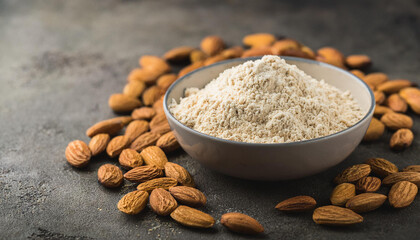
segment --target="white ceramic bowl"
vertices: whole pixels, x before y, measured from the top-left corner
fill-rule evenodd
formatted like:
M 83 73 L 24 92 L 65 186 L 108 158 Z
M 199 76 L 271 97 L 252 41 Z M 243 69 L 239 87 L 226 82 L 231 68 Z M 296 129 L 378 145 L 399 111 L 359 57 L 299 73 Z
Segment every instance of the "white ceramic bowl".
M 300 178 L 321 172 L 339 163 L 352 153 L 362 139 L 368 127 L 372 117 L 375 103 L 372 91 L 361 79 L 346 71 L 331 65 L 311 60 L 291 57 L 283 57 L 288 64 L 293 64 L 316 79 L 323 79 L 328 83 L 344 91 L 349 90 L 365 114 L 359 122 L 349 128 L 334 134 L 314 139 L 297 142 L 287 143 L 263 144 L 237 142 L 214 137 L 196 131 L 180 123 L 168 110 L 168 105 L 172 98 L 178 100 L 183 96 L 185 88 L 192 87 L 203 88 L 208 82 L 215 78 L 226 69 L 241 64 L 246 61 L 260 59 L 258 58 L 235 59 L 221 62 L 199 69 L 184 76 L 176 81 L 168 90 L 164 99 L 164 110 L 170 125 L 181 147 L 194 159 L 214 170 L 224 174 L 240 178 L 259 180 L 284 180 Z

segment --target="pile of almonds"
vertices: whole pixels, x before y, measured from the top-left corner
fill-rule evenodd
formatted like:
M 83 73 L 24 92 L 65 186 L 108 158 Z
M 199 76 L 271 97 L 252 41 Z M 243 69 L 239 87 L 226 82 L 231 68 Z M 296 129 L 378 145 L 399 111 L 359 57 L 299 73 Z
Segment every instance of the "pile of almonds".
M 207 201 L 205 195 L 195 187 L 195 183 L 190 173 L 180 165 L 168 161 L 166 154 L 178 149 L 179 145 L 168 123 L 163 110 L 163 96 L 172 83 L 186 74 L 201 67 L 228 59 L 267 55 L 295 56 L 325 62 L 347 70 L 360 77 L 374 90 L 377 103 L 386 105 L 375 108 L 375 116 L 382 116 L 380 121 L 374 117 L 365 138 L 366 142 L 380 138 L 386 126 L 392 130 L 397 130 L 391 140 L 391 148 L 401 149 L 410 145 L 413 138 L 411 118 L 401 113 L 407 111 L 407 104 L 415 113 L 420 113 L 420 90 L 407 80 L 389 80 L 384 73 L 373 73 L 366 75 L 361 71 L 371 65 L 370 57 L 363 55 L 352 55 L 345 57 L 336 48 L 324 47 L 315 52 L 311 48 L 292 39 L 277 39 L 273 34 L 259 33 L 245 36 L 243 40 L 243 46 L 234 46 L 227 48 L 225 43 L 219 36 L 207 36 L 200 42 L 200 48 L 185 46 L 177 47 L 165 53 L 163 57 L 146 55 L 139 58 L 139 67 L 129 73 L 126 84 L 121 93 L 112 94 L 108 102 L 109 106 L 115 113 L 124 115 L 96 123 L 85 132 L 92 140 L 87 144 L 79 139 L 68 143 L 65 153 L 68 163 L 77 168 L 85 167 L 93 156 L 101 157 L 104 151 L 110 158 L 118 158 L 118 164 L 104 164 L 98 170 L 98 180 L 104 187 L 115 188 L 122 186 L 125 180 L 138 184 L 137 189 L 123 196 L 117 205 L 119 210 L 127 214 L 138 214 L 149 204 L 151 210 L 160 215 L 170 217 L 181 224 L 189 227 L 210 228 L 215 224 L 214 218 L 208 214 L 196 209 L 205 205 Z M 355 166 L 345 171 L 336 178 L 338 185 L 331 199 L 333 206 L 320 207 L 314 211 L 314 222 L 324 224 L 347 224 L 363 221 L 362 217 L 355 212 L 368 211 L 380 206 L 385 201 L 386 196 L 374 193 L 381 185 L 381 179 L 368 176 L 371 170 L 376 174 L 387 168 L 390 163 L 383 164 L 382 159 L 377 167 L 369 163 Z M 382 183 L 393 184 L 388 198 L 392 206 L 401 207 L 409 205 L 417 192 L 417 187 L 410 182 L 420 184 L 420 173 L 408 172 L 419 168 L 415 166 L 402 173 L 393 172 L 387 175 Z M 220 223 L 232 231 L 247 234 L 261 233 L 265 230 L 258 221 L 244 214 L 232 212 L 221 216 Z M 310 196 L 299 196 L 279 203 L 276 208 L 282 211 L 303 211 L 315 208 L 317 202 Z M 177 74 L 171 72 L 175 67 L 183 66 Z M 368 192 L 355 196 L 355 191 Z

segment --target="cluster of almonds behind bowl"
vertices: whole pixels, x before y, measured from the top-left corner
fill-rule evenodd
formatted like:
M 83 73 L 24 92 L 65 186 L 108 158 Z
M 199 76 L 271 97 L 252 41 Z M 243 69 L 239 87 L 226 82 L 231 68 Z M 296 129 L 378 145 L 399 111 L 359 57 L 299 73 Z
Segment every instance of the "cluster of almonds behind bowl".
M 112 164 L 102 165 L 98 170 L 98 180 L 103 186 L 115 188 L 121 186 L 125 179 L 139 184 L 136 190 L 125 195 L 118 203 L 118 209 L 127 214 L 136 214 L 142 211 L 149 201 L 150 208 L 159 215 L 169 215 L 178 222 L 186 226 L 204 228 L 212 227 L 215 222 L 213 217 L 196 209 L 206 203 L 206 198 L 202 192 L 194 188 L 195 184 L 192 177 L 185 168 L 177 164 L 168 162 L 166 154 L 179 148 L 179 144 L 170 128 L 163 111 L 163 96 L 170 85 L 180 77 L 196 69 L 221 61 L 234 58 L 270 55 L 294 56 L 322 61 L 346 69 L 354 69 L 350 71 L 365 80 L 374 90 L 386 82 L 393 83 L 397 81 L 373 80 L 384 74 L 377 73 L 365 75 L 359 69 L 366 69 L 371 63 L 370 57 L 363 55 L 352 55 L 345 57 L 337 49 L 330 47 L 320 48 L 316 53 L 308 47 L 292 39 L 277 39 L 273 34 L 260 33 L 244 36 L 243 43 L 247 48 L 236 46 L 228 48 L 219 36 L 207 36 L 201 41 L 200 48 L 185 46 L 177 47 L 165 53 L 163 57 L 146 55 L 139 59 L 139 68 L 133 69 L 127 77 L 127 83 L 121 93 L 111 94 L 108 104 L 115 113 L 129 115 L 117 117 L 96 123 L 85 132 L 91 139 L 88 145 L 80 140 L 72 141 L 66 148 L 66 158 L 71 165 L 77 168 L 85 167 L 91 158 L 105 151 L 112 158 L 118 157 L 120 167 Z M 221 218 L 220 222 L 229 229 L 235 232 L 254 234 L 263 232 L 264 228 L 254 219 L 242 213 L 226 213 Z M 401 96 L 414 111 L 420 95 L 412 89 L 405 96 Z M 177 74 L 173 73 L 171 64 L 184 66 Z M 411 83 L 405 85 L 404 89 L 410 89 Z M 392 84 L 392 92 L 397 92 L 396 87 Z M 388 122 L 395 122 L 392 117 Z M 372 131 L 370 126 L 367 136 Z M 121 168 L 127 171 L 124 175 Z M 379 115 L 377 107 L 375 114 Z M 119 135 L 124 128 L 124 134 Z

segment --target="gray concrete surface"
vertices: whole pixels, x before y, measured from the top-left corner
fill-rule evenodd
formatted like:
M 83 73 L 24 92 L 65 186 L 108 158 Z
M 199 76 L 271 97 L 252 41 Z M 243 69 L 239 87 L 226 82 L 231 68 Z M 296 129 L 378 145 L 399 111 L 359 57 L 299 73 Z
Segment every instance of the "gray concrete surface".
M 86 170 L 75 170 L 65 162 L 64 150 L 68 142 L 74 139 L 89 140 L 84 135 L 85 128 L 98 121 L 115 115 L 106 107 L 109 94 L 122 90 L 128 71 L 136 66 L 138 57 L 143 54 L 161 54 L 172 47 L 180 45 L 198 45 L 201 38 L 209 34 L 222 35 L 229 44 L 239 44 L 243 35 L 254 32 L 270 32 L 295 38 L 314 48 L 331 44 L 346 53 L 366 53 L 374 59 L 373 71 L 384 71 L 392 78 L 406 78 L 420 83 L 420 1 L 304 1 L 188 1 L 184 0 L 168 1 L 64 0 L 26 1 L 0 0 L 0 239 L 237 239 L 246 237 L 228 232 L 218 222 L 212 230 L 197 230 L 184 228 L 167 218 L 157 217 L 149 209 L 136 216 L 127 216 L 117 211 L 116 204 L 120 197 L 134 188 L 127 183 L 122 190 L 108 190 L 97 184 L 96 171 L 102 163 L 115 162 L 103 156 L 95 158 Z M 208 205 L 202 209 L 219 219 L 224 212 L 239 211 L 253 216 L 265 226 L 266 233 L 256 238 L 268 239 L 416 239 L 420 233 L 420 202 L 419 198 L 407 209 L 395 210 L 386 205 L 378 210 L 364 215 L 365 223 L 347 228 L 320 227 L 312 222 L 310 213 L 296 214 L 282 214 L 274 210 L 275 204 L 281 200 L 295 195 L 306 194 L 314 196 L 321 206 L 328 203 L 329 194 L 333 187 L 331 180 L 339 170 L 353 164 L 362 162 L 369 157 L 386 157 L 401 167 L 411 164 L 420 164 L 420 140 L 417 136 L 411 148 L 399 153 L 389 151 L 388 146 L 388 134 L 378 143 L 360 145 L 354 153 L 341 164 L 321 174 L 301 180 L 269 183 L 239 180 L 217 174 L 201 166 L 181 151 L 170 156 L 171 160 L 185 166 L 194 176 L 198 185 L 208 196 Z M 413 116 L 415 120 L 414 134 L 420 134 L 420 116 Z

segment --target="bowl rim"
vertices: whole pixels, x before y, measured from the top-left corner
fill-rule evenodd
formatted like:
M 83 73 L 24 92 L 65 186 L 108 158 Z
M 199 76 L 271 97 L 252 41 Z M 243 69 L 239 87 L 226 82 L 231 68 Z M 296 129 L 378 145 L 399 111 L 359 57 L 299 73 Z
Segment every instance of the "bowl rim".
M 304 144 L 324 140 L 338 136 L 350 131 L 358 126 L 373 114 L 374 109 L 376 104 L 373 92 L 367 84 L 361 79 L 355 75 L 350 72 L 330 64 L 313 60 L 302 58 L 287 56 L 278 56 L 286 60 L 291 60 L 309 63 L 323 66 L 343 73 L 350 76 L 360 82 L 364 85 L 366 90 L 369 92 L 371 101 L 370 102 L 371 104 L 369 109 L 365 115 L 357 122 L 351 126 L 338 132 L 328 135 L 316 138 L 293 142 L 279 143 L 255 143 L 234 141 L 212 136 L 198 131 L 186 126 L 177 119 L 172 114 L 169 110 L 167 102 L 169 95 L 175 87 L 178 84 L 191 75 L 195 74 L 196 72 L 203 71 L 212 67 L 240 60 L 244 62 L 261 59 L 264 56 L 256 56 L 258 57 L 239 58 L 231 59 L 219 62 L 194 70 L 179 78 L 169 87 L 164 96 L 163 105 L 164 111 L 166 116 L 168 117 L 178 125 L 185 130 L 193 134 L 199 135 L 206 138 L 219 142 L 233 144 L 237 145 L 252 146 L 256 146 L 260 147 L 264 146 L 268 147 L 279 146 L 290 146 Z

